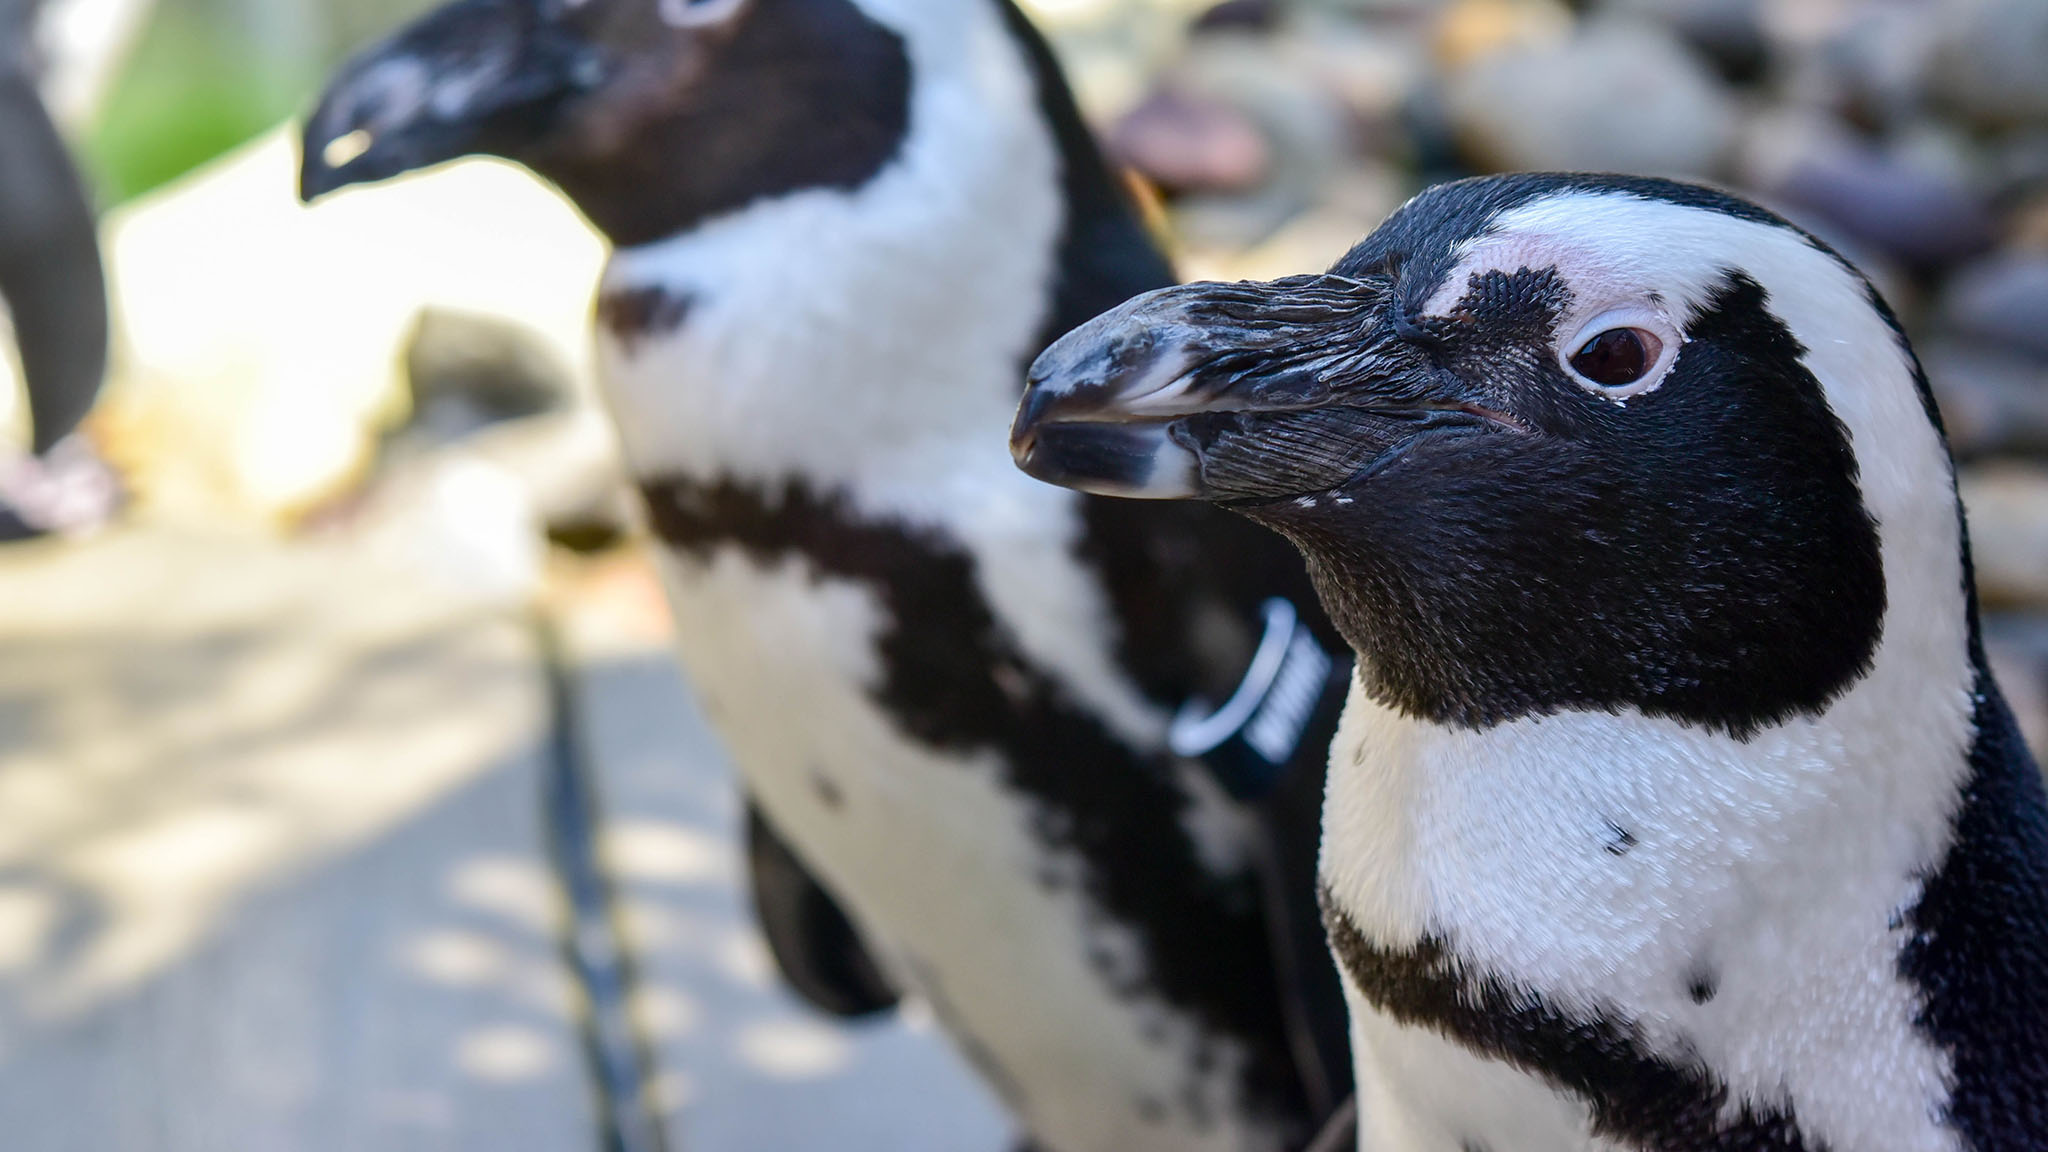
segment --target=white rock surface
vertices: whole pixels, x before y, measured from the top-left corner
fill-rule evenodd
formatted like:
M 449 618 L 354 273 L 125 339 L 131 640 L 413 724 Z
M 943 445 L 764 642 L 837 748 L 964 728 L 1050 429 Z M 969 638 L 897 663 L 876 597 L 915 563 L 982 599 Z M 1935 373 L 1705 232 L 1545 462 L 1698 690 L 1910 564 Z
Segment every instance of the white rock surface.
M 423 308 L 505 317 L 540 335 L 588 395 L 592 368 L 587 318 L 604 245 L 558 197 L 527 175 L 506 165 L 473 160 L 380 187 L 347 191 L 310 209 L 295 201 L 296 143 L 287 127 L 112 215 L 104 230 L 117 329 L 114 374 L 93 426 L 150 511 L 180 520 L 264 524 L 287 520 L 331 497 L 365 470 L 377 430 L 398 417 L 400 347 Z

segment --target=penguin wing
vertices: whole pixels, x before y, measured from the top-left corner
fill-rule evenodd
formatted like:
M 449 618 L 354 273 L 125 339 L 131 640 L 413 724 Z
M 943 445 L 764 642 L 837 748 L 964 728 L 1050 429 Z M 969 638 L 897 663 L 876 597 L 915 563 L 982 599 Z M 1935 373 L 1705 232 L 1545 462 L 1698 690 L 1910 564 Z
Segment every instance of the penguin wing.
M 45 451 L 77 425 L 97 395 L 107 360 L 108 309 L 94 213 L 82 182 L 30 78 L 0 58 L 0 153 L 8 158 L 0 167 L 0 294 L 11 312 L 38 452 Z
M 773 956 L 788 985 L 806 1002 L 828 1015 L 849 1019 L 869 1016 L 895 1007 L 901 996 L 889 983 L 846 914 L 751 800 L 747 805 L 747 856 L 754 909 Z
M 1196 699 L 1213 705 L 1229 698 L 1243 679 L 1260 642 L 1265 603 L 1285 599 L 1325 651 L 1341 656 L 1350 650 L 1322 610 L 1299 554 L 1277 534 L 1209 504 L 1123 500 L 1084 496 L 1082 556 L 1100 575 L 1119 626 L 1118 660 L 1147 695 L 1172 707 Z M 1307 1098 L 1319 1114 L 1334 1110 L 1350 1075 L 1347 1011 L 1316 906 L 1316 874 L 1324 773 L 1351 661 L 1339 658 L 1292 751 L 1259 799 L 1247 801 L 1260 833 L 1259 869 L 1279 1001 Z M 1000 0 L 1001 9 L 1035 77 L 1041 110 L 1060 148 L 1066 221 L 1056 260 L 1058 272 L 1038 345 L 1041 349 L 1076 326 L 1142 292 L 1178 281 L 1087 128 L 1050 48 L 1012 0 Z M 1220 761 L 1232 753 L 1221 748 L 1210 770 L 1228 785 L 1233 767 Z
M 1083 553 L 1104 580 L 1120 628 L 1119 660 L 1149 696 L 1173 706 L 1192 701 L 1203 711 L 1215 709 L 1239 690 L 1264 639 L 1265 605 L 1277 598 L 1292 604 L 1296 620 L 1332 660 L 1304 691 L 1307 710 L 1292 747 L 1278 764 L 1262 764 L 1258 785 L 1250 793 L 1239 787 L 1251 749 L 1237 737 L 1195 756 L 1252 816 L 1260 840 L 1256 857 L 1265 919 L 1278 985 L 1274 991 L 1308 1100 L 1324 1116 L 1344 1097 L 1351 1069 L 1343 990 L 1327 948 L 1317 905 L 1317 866 L 1326 763 L 1350 678 L 1349 650 L 1325 615 L 1298 554 L 1276 533 L 1213 506 L 1087 497 Z

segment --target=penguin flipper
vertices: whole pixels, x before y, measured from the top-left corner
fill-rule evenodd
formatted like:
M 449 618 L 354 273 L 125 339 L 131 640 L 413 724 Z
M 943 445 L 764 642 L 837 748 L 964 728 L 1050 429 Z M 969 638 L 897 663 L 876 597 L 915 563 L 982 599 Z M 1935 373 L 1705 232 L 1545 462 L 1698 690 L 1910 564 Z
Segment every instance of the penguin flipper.
M 848 1019 L 867 1017 L 895 1007 L 901 994 L 891 986 L 845 913 L 751 801 L 747 804 L 747 855 L 754 912 L 785 981 L 807 1003 L 828 1015 Z
M 89 196 L 35 87 L 27 76 L 0 59 L 0 150 L 8 159 L 0 168 L 0 293 L 12 315 L 12 328 L 26 388 L 35 450 L 43 453 L 69 432 L 89 410 L 100 388 L 107 363 L 109 315 L 96 219 Z M 0 43 L 1 58 L 9 46 Z

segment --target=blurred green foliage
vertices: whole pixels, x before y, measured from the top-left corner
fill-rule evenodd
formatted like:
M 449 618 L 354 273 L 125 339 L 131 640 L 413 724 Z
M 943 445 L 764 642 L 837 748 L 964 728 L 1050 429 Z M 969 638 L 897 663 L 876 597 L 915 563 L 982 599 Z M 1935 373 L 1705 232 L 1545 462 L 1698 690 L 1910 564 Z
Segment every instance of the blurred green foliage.
M 296 110 L 318 79 L 311 64 L 295 64 L 263 49 L 227 12 L 173 2 L 158 6 L 86 141 L 85 151 L 104 204 L 110 206 L 152 189 L 256 136 Z
M 85 142 L 84 151 L 104 205 L 111 206 L 161 185 L 306 110 L 332 68 L 362 43 L 392 30 L 436 0 L 159 0 Z

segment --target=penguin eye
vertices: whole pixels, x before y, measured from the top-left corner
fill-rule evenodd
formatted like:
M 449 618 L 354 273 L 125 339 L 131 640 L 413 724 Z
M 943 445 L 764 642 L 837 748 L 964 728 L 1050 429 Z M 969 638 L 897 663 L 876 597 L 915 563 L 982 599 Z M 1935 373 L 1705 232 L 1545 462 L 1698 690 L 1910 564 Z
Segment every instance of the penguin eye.
M 1584 379 L 1605 388 L 1620 388 L 1640 381 L 1657 362 L 1662 351 L 1662 342 L 1655 334 L 1641 328 L 1617 327 L 1601 331 L 1583 344 L 1569 359 L 1570 368 Z

